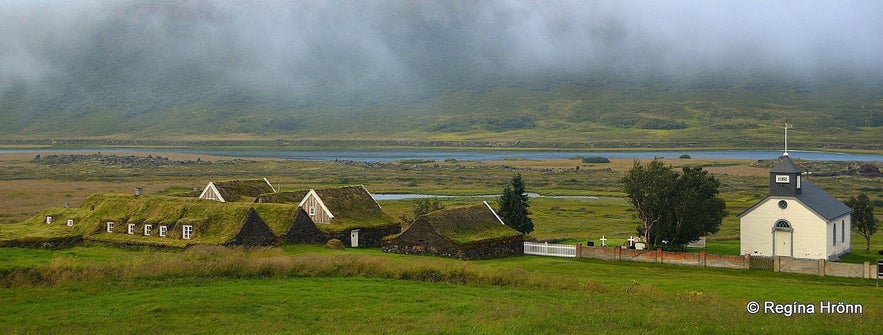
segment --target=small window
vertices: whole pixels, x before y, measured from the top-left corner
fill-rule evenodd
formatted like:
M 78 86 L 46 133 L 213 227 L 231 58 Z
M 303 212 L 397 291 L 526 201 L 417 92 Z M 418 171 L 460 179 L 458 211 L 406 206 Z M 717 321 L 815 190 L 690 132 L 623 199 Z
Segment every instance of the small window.
M 191 239 L 192 232 L 193 230 L 193 226 L 191 225 L 183 225 L 182 234 L 182 238 L 185 239 Z
M 130 234 L 134 234 L 134 232 L 135 224 L 128 224 L 127 227 L 127 233 Z
M 106 228 L 107 232 L 113 232 L 114 226 L 114 222 L 108 221 L 110 222 L 106 222 Z
M 837 243 L 837 226 L 835 222 L 833 228 L 832 234 L 833 232 L 833 245 L 836 245 Z
M 845 220 L 842 220 L 841 223 L 841 242 L 845 243 L 845 235 L 846 237 L 845 230 Z
M 164 225 L 163 225 L 159 227 L 159 236 L 161 237 L 165 237 L 167 232 L 167 229 L 168 227 Z
M 309 209 L 309 214 L 310 216 L 314 216 L 316 214 L 316 210 L 315 206 L 310 206 Z
M 46 216 L 45 219 L 45 223 L 47 224 L 51 224 L 51 223 L 53 219 L 53 217 L 51 216 Z
M 72 227 L 74 224 L 74 220 L 72 219 L 67 219 L 66 224 L 68 225 L 66 226 Z
M 146 236 L 150 236 L 151 234 L 152 229 L 152 225 L 144 225 L 144 235 Z

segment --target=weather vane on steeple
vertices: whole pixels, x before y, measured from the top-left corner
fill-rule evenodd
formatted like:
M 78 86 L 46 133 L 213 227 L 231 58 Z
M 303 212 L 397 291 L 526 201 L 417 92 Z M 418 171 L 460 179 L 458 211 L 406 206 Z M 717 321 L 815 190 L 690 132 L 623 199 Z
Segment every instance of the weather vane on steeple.
M 788 137 L 787 138 L 788 133 L 788 129 L 790 128 L 793 128 L 793 125 L 788 125 L 790 124 L 785 123 L 784 132 L 784 151 L 783 156 L 787 156 L 789 155 L 787 149 L 788 151 L 788 141 L 787 143 Z

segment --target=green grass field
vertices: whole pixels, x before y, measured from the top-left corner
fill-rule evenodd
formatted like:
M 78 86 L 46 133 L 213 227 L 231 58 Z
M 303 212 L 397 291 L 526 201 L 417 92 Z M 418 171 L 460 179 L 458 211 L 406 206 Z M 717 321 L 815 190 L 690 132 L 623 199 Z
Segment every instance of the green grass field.
M 95 244 L 60 250 L 0 248 L 0 333 L 483 333 L 531 334 L 540 333 L 751 333 L 866 334 L 881 333 L 877 322 L 883 315 L 883 292 L 869 279 L 823 277 L 756 270 L 728 270 L 639 263 L 526 256 L 484 261 L 462 261 L 442 258 L 384 254 L 377 249 L 333 251 L 317 246 L 289 245 L 277 248 L 246 250 L 203 246 L 189 249 L 113 248 Z M 610 245 L 618 245 L 635 232 L 636 220 L 617 183 L 632 160 L 615 160 L 610 164 L 580 164 L 579 160 L 472 162 L 414 162 L 367 165 L 320 162 L 246 160 L 196 167 L 145 168 L 83 164 L 48 166 L 31 163 L 30 158 L 0 157 L 0 221 L 19 222 L 66 201 L 77 207 L 92 193 L 130 193 L 134 187 L 143 187 L 147 194 L 184 193 L 211 180 L 267 177 L 282 190 L 365 184 L 371 192 L 455 195 L 497 195 L 516 170 L 524 176 L 528 190 L 546 195 L 578 195 L 598 198 L 530 198 L 535 230 L 528 238 L 580 244 L 606 236 Z M 668 160 L 667 164 L 704 164 L 722 180 L 721 192 L 730 212 L 719 233 L 708 240 L 707 253 L 739 254 L 737 214 L 764 196 L 767 170 L 739 162 L 708 160 Z M 883 199 L 881 178 L 836 177 L 813 180 L 841 200 L 864 190 L 876 201 Z M 745 307 L 749 301 L 816 305 L 816 314 L 749 314 Z M 883 234 L 874 235 L 871 253 L 864 253 L 864 240 L 853 233 L 853 252 L 842 259 L 854 263 L 882 258 L 876 251 L 883 248 Z M 819 314 L 819 301 L 863 305 L 861 315 Z M 412 200 L 380 201 L 389 216 L 411 215 Z M 495 206 L 493 197 L 448 197 L 438 199 L 449 208 L 478 204 L 485 199 Z M 0 237 L 18 235 L 17 226 L 0 224 Z
M 872 280 L 822 277 L 767 272 L 693 268 L 667 265 L 526 256 L 487 261 L 467 262 L 441 258 L 383 254 L 376 250 L 331 251 L 314 245 L 245 251 L 240 249 L 206 248 L 185 251 L 131 250 L 89 246 L 57 251 L 0 248 L 4 288 L 0 297 L 0 333 L 504 333 L 535 334 L 571 332 L 615 333 L 765 333 L 789 331 L 811 334 L 869 334 L 879 332 L 877 321 L 883 314 L 883 296 Z M 797 314 L 790 316 L 746 312 L 748 301 L 815 304 L 824 301 L 863 305 L 861 315 Z M 26 277 L 44 281 L 22 280 Z

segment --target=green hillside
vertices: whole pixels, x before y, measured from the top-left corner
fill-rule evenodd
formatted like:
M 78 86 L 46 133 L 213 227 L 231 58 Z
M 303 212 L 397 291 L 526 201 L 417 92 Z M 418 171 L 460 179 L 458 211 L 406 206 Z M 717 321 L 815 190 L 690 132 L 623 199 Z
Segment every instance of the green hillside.
M 376 144 L 480 145 L 530 147 L 766 147 L 779 142 L 779 129 L 787 122 L 795 125 L 794 138 L 804 147 L 879 149 L 883 116 L 883 78 L 875 56 L 860 62 L 863 49 L 823 55 L 783 52 L 761 61 L 735 45 L 728 46 L 729 58 L 698 52 L 664 36 L 652 36 L 655 43 L 635 43 L 629 34 L 656 34 L 622 20 L 630 13 L 608 13 L 592 6 L 561 14 L 565 20 L 542 16 L 526 18 L 517 6 L 430 1 L 425 4 L 353 2 L 342 5 L 313 7 L 307 3 L 236 3 L 201 1 L 163 3 L 132 1 L 35 7 L 12 6 L 22 17 L 9 22 L 0 61 L 0 142 L 13 143 L 77 139 L 138 141 L 266 140 L 297 141 L 360 140 Z M 593 9 L 610 17 L 594 23 Z M 497 13 L 490 24 L 482 9 Z M 546 25 L 534 27 L 530 18 Z M 814 65 L 809 71 L 799 64 Z
M 593 80 L 556 82 L 545 87 L 501 86 L 453 90 L 420 100 L 403 98 L 379 103 L 356 101 L 350 104 L 300 105 L 273 96 L 243 95 L 236 98 L 222 92 L 206 92 L 200 86 L 157 93 L 156 101 L 150 98 L 152 87 L 132 87 L 133 92 L 122 92 L 99 99 L 75 95 L 69 98 L 5 90 L 0 103 L 0 130 L 4 139 L 69 139 L 82 138 L 149 139 L 153 140 L 219 138 L 235 135 L 243 139 L 325 140 L 338 139 L 359 139 L 385 141 L 473 141 L 542 147 L 568 145 L 604 147 L 677 146 L 766 147 L 780 140 L 780 128 L 787 122 L 796 125 L 793 138 L 806 146 L 816 147 L 881 149 L 880 140 L 883 130 L 883 86 L 843 82 L 818 87 L 772 84 L 759 88 L 756 82 L 732 84 L 725 87 L 691 86 L 674 83 L 640 83 Z M 125 94 L 144 96 L 126 104 Z M 162 100 L 179 100 L 168 104 Z

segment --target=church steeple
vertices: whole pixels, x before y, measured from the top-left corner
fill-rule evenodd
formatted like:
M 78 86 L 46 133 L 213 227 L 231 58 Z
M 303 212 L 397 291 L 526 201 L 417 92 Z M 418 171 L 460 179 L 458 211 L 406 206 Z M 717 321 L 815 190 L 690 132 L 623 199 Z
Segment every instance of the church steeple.
M 783 156 L 788 156 L 788 130 L 789 128 L 793 128 L 793 125 L 788 125 L 790 124 L 785 123 L 784 132 L 784 149 Z
M 785 135 L 784 140 L 784 151 L 780 162 L 771 169 L 770 174 L 770 195 L 787 196 L 795 196 L 801 193 L 801 172 L 799 168 L 790 158 L 788 154 L 787 137 L 787 132 L 789 128 L 793 128 L 793 126 L 786 123 L 784 130 Z

